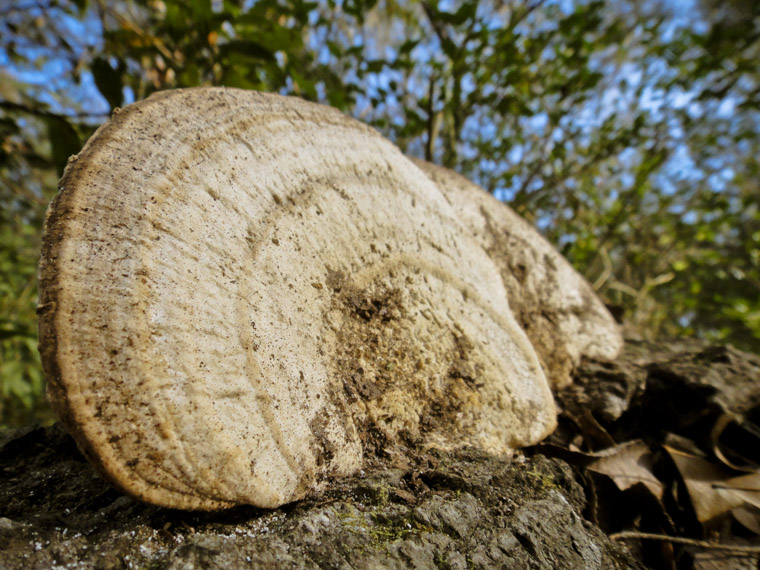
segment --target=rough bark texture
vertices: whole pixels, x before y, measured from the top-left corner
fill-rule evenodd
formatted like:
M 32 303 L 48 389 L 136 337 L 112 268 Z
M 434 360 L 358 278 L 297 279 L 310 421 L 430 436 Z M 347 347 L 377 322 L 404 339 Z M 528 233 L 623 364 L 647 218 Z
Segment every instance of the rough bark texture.
M 737 349 L 729 345 L 714 345 L 695 339 L 677 339 L 666 342 L 628 341 L 618 358 L 609 362 L 586 359 L 576 371 L 573 384 L 557 392 L 556 397 L 563 410 L 563 417 L 583 422 L 583 417 L 593 416 L 620 441 L 648 434 L 658 438 L 667 433 L 681 433 L 695 440 L 710 434 L 712 425 L 723 415 L 729 415 L 738 421 L 760 411 L 760 357 Z
M 645 567 L 637 557 L 648 551 L 634 545 L 636 556 L 610 540 L 588 518 L 602 522 L 612 516 L 621 517 L 622 504 L 599 504 L 603 497 L 579 486 L 578 471 L 557 457 L 547 457 L 546 445 L 505 460 L 472 450 L 455 453 L 407 449 L 405 455 L 393 455 L 350 478 L 334 480 L 319 493 L 270 511 L 246 506 L 211 514 L 185 512 L 145 505 L 119 493 L 100 477 L 60 426 L 46 428 L 31 428 L 8 434 L 0 445 L 0 567 L 4 570 L 62 568 L 433 568 L 604 569 Z M 564 410 L 559 430 L 551 438 L 557 445 L 578 435 L 571 420 L 586 412 L 599 420 L 619 442 L 643 436 L 653 441 L 665 432 L 686 434 L 699 444 L 694 417 L 731 412 L 738 415 L 757 406 L 760 378 L 760 358 L 728 347 L 683 340 L 665 343 L 629 342 L 616 362 L 585 361 L 575 374 L 575 384 L 557 395 Z
M 621 569 L 642 567 L 582 517 L 585 499 L 567 464 L 540 456 L 509 461 L 472 451 L 455 454 L 429 453 L 410 466 L 392 465 L 333 483 L 324 493 L 274 510 L 259 510 L 247 506 L 212 514 L 189 513 L 144 505 L 118 493 L 102 480 L 78 451 L 72 439 L 59 427 L 32 429 L 13 435 L 0 450 L 3 475 L 0 483 L 0 566 L 3 570 L 66 567 L 102 569 L 133 568 L 419 568 Z

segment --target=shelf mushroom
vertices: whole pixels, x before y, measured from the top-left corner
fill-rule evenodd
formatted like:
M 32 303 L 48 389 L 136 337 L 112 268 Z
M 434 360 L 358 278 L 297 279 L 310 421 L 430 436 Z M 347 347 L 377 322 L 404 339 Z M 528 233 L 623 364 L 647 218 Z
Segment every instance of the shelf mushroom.
M 395 449 L 473 446 L 499 454 L 539 441 L 554 429 L 556 413 L 549 384 L 533 345 L 513 315 L 501 270 L 436 183 L 377 132 L 333 109 L 294 98 L 223 88 L 201 88 L 163 92 L 118 111 L 69 163 L 47 217 L 39 273 L 40 348 L 52 406 L 88 458 L 113 485 L 140 500 L 171 508 L 213 510 L 243 504 L 269 508 L 296 500 L 328 479 L 348 475 Z

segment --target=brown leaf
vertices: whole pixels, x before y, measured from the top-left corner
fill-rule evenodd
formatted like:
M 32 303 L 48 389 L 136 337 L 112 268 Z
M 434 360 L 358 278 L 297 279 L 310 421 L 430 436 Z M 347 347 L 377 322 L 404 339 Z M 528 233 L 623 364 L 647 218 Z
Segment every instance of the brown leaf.
M 700 457 L 679 451 L 668 446 L 664 446 L 675 464 L 687 488 L 696 516 L 701 523 L 706 523 L 735 508 L 748 504 L 760 507 L 760 474 L 756 473 L 739 476 L 735 476 L 725 468 Z
M 741 506 L 743 507 L 738 507 L 732 510 L 732 515 L 734 519 L 746 529 L 750 531 L 756 535 L 760 535 L 760 511 L 758 508 L 751 506 Z
M 587 469 L 609 476 L 621 491 L 625 490 L 640 482 L 657 498 L 661 500 L 664 489 L 662 483 L 652 472 L 653 462 L 652 452 L 646 444 L 639 440 L 635 440 L 616 446 L 613 454 L 598 458 Z
M 712 550 L 696 552 L 694 555 L 693 570 L 747 570 L 757 567 L 752 565 L 753 561 L 745 557 L 736 556 L 735 554 Z
M 716 421 L 710 434 L 713 451 L 718 459 L 733 469 L 748 472 L 755 472 L 760 465 L 760 434 L 758 426 L 751 422 L 737 417 L 732 414 L 723 414 Z

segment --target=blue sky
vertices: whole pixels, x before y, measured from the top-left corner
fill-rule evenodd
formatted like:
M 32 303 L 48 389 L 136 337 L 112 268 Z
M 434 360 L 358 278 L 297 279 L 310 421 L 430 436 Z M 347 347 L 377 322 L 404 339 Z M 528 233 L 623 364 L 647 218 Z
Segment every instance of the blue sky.
M 4 51 L 0 51 L 0 67 L 20 80 L 37 86 L 40 99 L 48 103 L 53 111 L 66 112 L 72 103 L 91 115 L 93 123 L 101 122 L 110 110 L 107 103 L 97 90 L 91 74 L 84 66 L 78 84 L 72 81 L 72 65 L 65 53 L 43 60 L 40 65 L 24 66 L 15 65 Z M 609 82 L 596 102 L 572 120 L 585 122 L 589 133 L 613 112 L 623 116 L 632 105 L 649 111 L 655 119 L 660 114 L 664 122 L 668 115 L 660 110 L 684 109 L 693 117 L 699 117 L 702 110 L 691 92 L 672 90 L 666 94 L 646 85 L 636 99 L 631 98 L 642 83 L 658 73 L 656 69 L 644 70 L 635 63 L 622 64 L 615 72 L 624 82 Z M 81 20 L 63 15 L 57 23 L 66 35 L 75 55 L 96 53 L 102 30 L 98 18 L 93 14 Z M 683 145 L 674 151 L 660 182 L 660 191 L 673 193 L 678 191 L 678 181 L 689 183 L 702 176 L 687 148 Z M 695 2 L 691 0 L 680 0 L 665 4 L 674 16 L 662 30 L 665 37 L 681 26 L 699 26 Z M 400 79 L 398 72 L 386 71 L 367 77 L 366 84 L 368 94 L 377 93 L 377 89 L 387 89 L 391 81 Z M 547 114 L 541 113 L 521 119 L 526 131 L 541 134 L 547 129 Z M 532 146 L 515 143 L 504 158 L 508 164 L 516 165 L 525 160 Z M 391 47 L 374 46 L 371 36 L 357 34 L 357 41 L 364 41 L 372 57 L 393 57 Z M 435 58 L 434 43 L 423 41 L 413 52 L 415 59 L 424 61 Z M 718 191 L 734 175 L 729 165 L 725 166 L 713 178 L 712 183 Z M 514 179 L 512 186 L 497 189 L 497 197 L 509 200 L 522 182 L 519 177 Z M 375 112 L 367 97 L 360 97 L 356 112 L 360 117 Z M 733 111 L 732 101 L 728 98 L 717 111 L 717 118 L 729 118 Z M 326 57 L 325 38 L 312 35 L 312 47 Z M 44 54 L 42 49 L 32 47 L 22 50 L 30 61 Z M 571 12 L 575 3 L 571 0 L 555 0 L 565 13 Z M 481 122 L 471 126 L 486 136 L 496 136 L 496 132 L 488 134 L 489 125 Z M 391 95 L 382 104 L 392 109 L 402 104 Z M 676 141 L 682 135 L 677 124 L 669 126 L 671 137 Z M 443 9 L 455 10 L 455 1 L 444 0 L 438 5 Z M 427 86 L 424 81 L 410 86 L 424 96 Z M 630 152 L 621 154 L 619 158 L 623 165 L 635 159 Z M 558 142 L 559 132 L 544 134 L 551 145 Z M 125 104 L 134 101 L 134 95 L 128 87 L 124 89 Z M 491 161 L 480 164 L 482 169 L 494 169 L 500 165 Z M 622 185 L 631 184 L 631 175 L 622 174 Z M 466 155 L 470 150 L 463 147 L 462 152 Z M 40 10 L 32 7 L 30 13 Z M 4 25 L 0 21 L 0 34 Z

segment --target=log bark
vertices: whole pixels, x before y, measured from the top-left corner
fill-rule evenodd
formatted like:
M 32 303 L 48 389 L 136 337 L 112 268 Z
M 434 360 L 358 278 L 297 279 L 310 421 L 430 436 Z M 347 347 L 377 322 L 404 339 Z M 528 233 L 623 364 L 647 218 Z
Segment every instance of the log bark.
M 472 449 L 449 453 L 434 450 L 390 456 L 350 478 L 338 479 L 305 499 L 270 510 L 242 507 L 214 513 L 184 512 L 144 504 L 118 492 L 96 473 L 61 426 L 27 428 L 5 436 L 0 448 L 0 568 L 11 570 L 69 567 L 88 569 L 146 568 L 484 568 L 579 569 L 644 568 L 639 547 L 632 551 L 610 540 L 590 518 L 601 522 L 601 511 L 613 516 L 622 506 L 598 504 L 604 495 L 593 496 L 580 483 L 579 470 L 544 450 L 549 447 L 556 449 L 572 431 L 570 417 L 587 408 L 615 438 L 656 437 L 658 432 L 679 430 L 679 422 L 688 421 L 686 434 L 694 437 L 694 423 L 683 402 L 704 399 L 693 410 L 731 411 L 738 418 L 757 408 L 760 358 L 728 347 L 684 339 L 671 342 L 629 342 L 614 363 L 588 360 L 574 373 L 574 385 L 557 394 L 564 411 L 553 445 L 527 449 L 506 460 Z M 649 411 L 667 404 L 681 404 L 682 414 Z
M 586 569 L 644 568 L 582 516 L 585 498 L 569 467 L 561 461 L 540 456 L 505 460 L 472 450 L 452 454 L 432 452 L 408 465 L 389 464 L 331 484 L 324 492 L 273 510 L 240 507 L 217 513 L 189 513 L 142 504 L 117 492 L 99 477 L 77 449 L 72 439 L 58 426 L 28 429 L 15 435 L 1 447 L 0 460 L 4 474 L 0 484 L 0 565 L 5 570 L 68 567 L 87 569 L 154 568 L 356 568 L 485 568 Z

